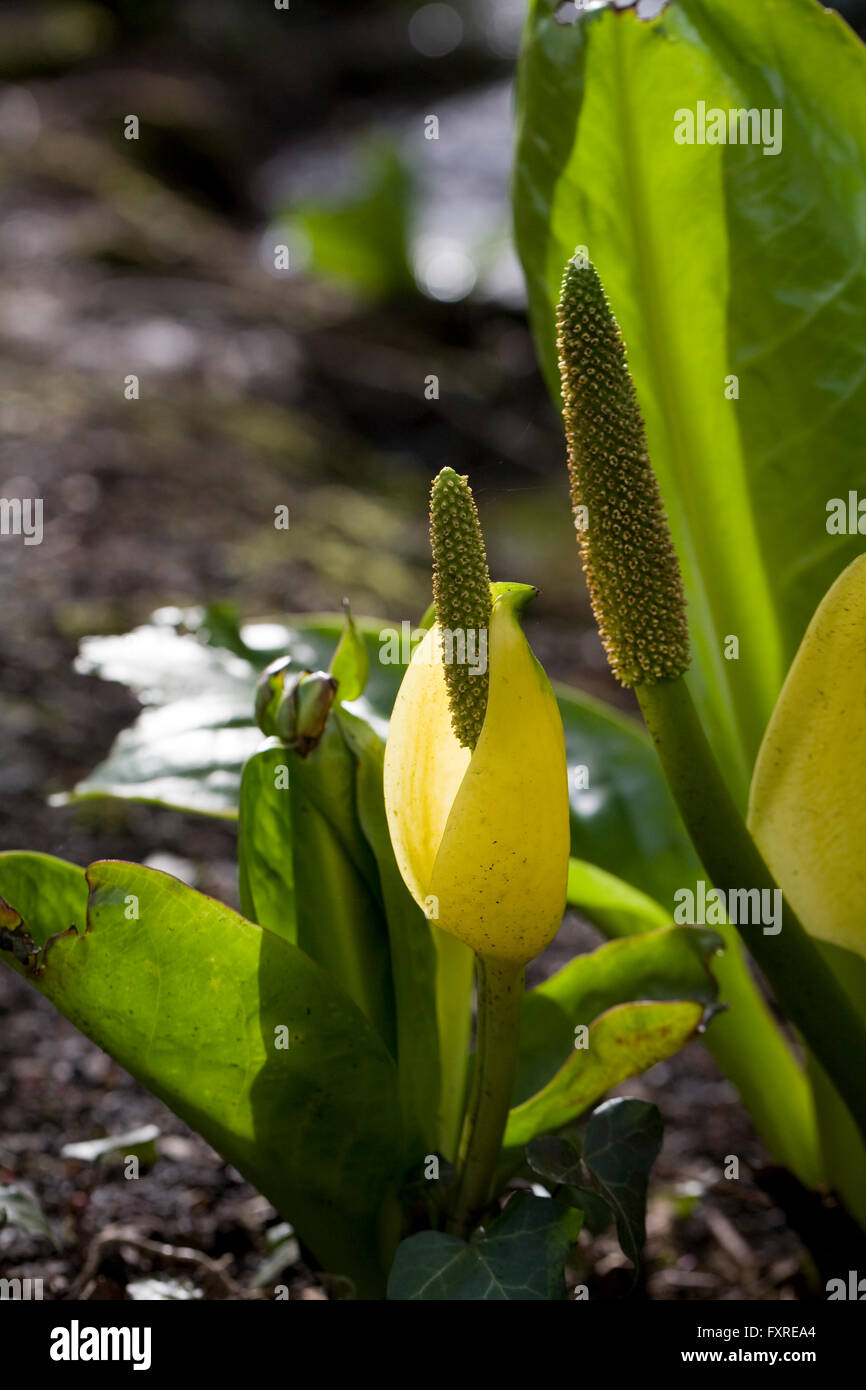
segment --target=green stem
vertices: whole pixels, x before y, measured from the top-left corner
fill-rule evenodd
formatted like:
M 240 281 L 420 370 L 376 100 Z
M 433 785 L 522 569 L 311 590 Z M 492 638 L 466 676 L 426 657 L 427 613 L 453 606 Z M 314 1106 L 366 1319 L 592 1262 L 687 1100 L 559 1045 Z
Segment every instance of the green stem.
M 708 743 L 684 679 L 636 686 L 636 693 L 673 794 L 698 855 L 715 887 L 723 892 L 738 889 L 774 890 L 778 888 L 735 806 Z M 783 898 L 782 931 L 766 936 L 760 923 L 736 923 L 739 933 L 771 984 L 782 1009 L 805 1038 L 848 1104 L 862 1134 L 866 1137 L 866 1086 L 863 1081 L 862 1059 L 866 1054 L 866 1028 L 802 924 Z
M 478 995 L 477 1045 L 472 1090 L 465 1120 L 458 1165 L 459 1173 L 456 1201 L 448 1227 L 449 1233 L 466 1236 L 477 1216 L 491 1200 L 493 1183 L 514 1088 L 518 1055 L 520 1015 L 524 982 L 524 965 L 479 957 L 477 961 Z
M 440 1092 L 437 1121 L 437 1148 L 449 1161 L 456 1161 L 466 1097 L 471 1021 L 471 1006 L 473 954 L 469 947 L 431 922 L 437 954 L 436 985 L 436 999 L 440 1062 Z

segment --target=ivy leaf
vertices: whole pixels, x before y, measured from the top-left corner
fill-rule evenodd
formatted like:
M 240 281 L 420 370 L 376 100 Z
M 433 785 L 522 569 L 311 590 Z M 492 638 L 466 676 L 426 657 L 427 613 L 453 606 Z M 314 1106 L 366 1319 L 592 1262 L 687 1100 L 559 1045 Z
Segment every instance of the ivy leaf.
M 591 1117 L 584 1134 L 583 1159 L 597 1186 L 614 1211 L 620 1245 L 637 1270 L 645 1240 L 645 1211 L 649 1174 L 661 1148 L 663 1129 L 661 1117 L 655 1104 L 634 1099 L 613 1099 L 600 1106 Z
M 469 1242 L 438 1231 L 425 1231 L 405 1239 L 398 1248 L 388 1283 L 388 1299 L 401 1301 L 504 1301 L 508 1300 L 539 1301 L 562 1300 L 566 1295 L 563 1268 L 568 1253 L 582 1226 L 582 1213 L 545 1199 L 519 1191 L 486 1230 L 478 1231 Z
M 594 1235 L 601 1234 L 610 1224 L 612 1213 L 606 1202 L 595 1192 L 586 1186 L 587 1174 L 576 1145 L 564 1136 L 546 1135 L 532 1140 L 525 1150 L 529 1166 L 551 1190 L 550 1194 L 583 1212 L 587 1229 Z

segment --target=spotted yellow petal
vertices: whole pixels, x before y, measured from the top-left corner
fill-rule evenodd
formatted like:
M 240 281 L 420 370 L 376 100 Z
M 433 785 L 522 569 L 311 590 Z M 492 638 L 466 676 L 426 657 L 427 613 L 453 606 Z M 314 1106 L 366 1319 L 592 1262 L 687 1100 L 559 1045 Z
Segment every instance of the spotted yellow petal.
M 429 887 L 439 904 L 439 924 L 484 956 L 526 962 L 542 951 L 556 933 L 564 911 L 569 851 L 569 824 L 566 759 L 562 723 L 553 690 L 523 635 L 516 613 L 529 592 L 524 586 L 503 586 L 495 599 L 491 616 L 488 649 L 490 682 L 487 709 L 481 733 L 447 819 Z
M 765 734 L 753 775 L 748 816 L 749 828 L 781 888 L 805 927 L 816 937 L 866 957 L 866 556 L 860 556 L 838 578 L 819 605 L 792 665 Z
M 391 841 L 400 872 L 415 900 L 425 908 L 434 866 L 447 819 L 471 757 L 469 748 L 461 746 L 453 732 L 437 625 L 433 625 L 414 652 L 394 705 L 385 753 L 384 774 L 384 795 Z

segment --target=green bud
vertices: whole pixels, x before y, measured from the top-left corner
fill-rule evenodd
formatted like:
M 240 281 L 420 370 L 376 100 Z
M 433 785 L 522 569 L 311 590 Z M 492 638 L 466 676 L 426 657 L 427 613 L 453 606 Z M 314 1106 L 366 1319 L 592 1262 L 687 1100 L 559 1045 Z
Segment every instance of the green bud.
M 571 263 L 566 267 L 558 310 L 558 342 L 572 498 L 583 563 L 595 617 L 612 670 L 625 687 L 680 677 L 689 665 L 689 640 L 682 580 L 658 485 L 650 463 L 645 431 L 621 333 L 594 266 Z
M 275 733 L 274 723 L 278 706 L 284 694 L 287 680 L 297 683 L 303 673 L 291 671 L 291 658 L 287 656 L 274 660 L 263 670 L 257 682 L 254 713 L 255 722 L 265 735 L 271 738 Z
M 324 730 L 338 687 L 338 681 L 328 673 L 291 670 L 291 658 L 285 657 L 272 662 L 262 673 L 257 684 L 255 711 L 255 721 L 266 736 L 277 738 L 304 757 L 316 746 Z
M 305 673 L 278 708 L 276 720 L 276 734 L 304 758 L 317 745 L 323 733 L 338 687 L 338 681 L 327 673 L 319 671 L 312 673 Z
M 468 662 L 455 660 L 455 653 L 468 651 L 470 642 L 474 640 L 476 652 L 482 639 L 486 645 L 491 611 L 490 583 L 483 538 L 477 512 L 467 478 L 459 476 L 450 468 L 444 468 L 434 481 L 431 492 L 430 531 L 434 565 L 433 584 L 435 610 L 446 656 L 444 667 L 453 730 L 461 745 L 474 749 L 484 721 L 488 698 L 489 676 L 485 668 L 483 675 Z

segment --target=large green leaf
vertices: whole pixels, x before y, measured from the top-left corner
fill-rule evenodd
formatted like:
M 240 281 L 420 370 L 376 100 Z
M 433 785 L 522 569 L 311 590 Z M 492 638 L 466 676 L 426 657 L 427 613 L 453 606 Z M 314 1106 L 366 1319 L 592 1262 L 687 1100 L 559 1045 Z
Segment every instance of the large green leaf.
M 716 929 L 725 949 L 712 962 L 720 1000 L 727 1010 L 716 1016 L 704 1039 L 709 1051 L 737 1087 L 760 1136 L 778 1162 L 786 1164 L 806 1185 L 814 1185 L 822 1175 L 813 1103 L 809 1081 L 753 979 L 739 934 L 733 926 L 722 924 Z M 610 938 L 657 932 L 660 925 L 670 921 L 671 911 L 615 876 L 583 861 L 570 861 L 567 900 Z
M 703 1004 L 683 1000 L 663 1002 L 632 1002 L 610 1008 L 589 1026 L 587 1046 L 572 1051 L 568 1059 L 552 1079 L 542 1090 L 511 1110 L 505 1136 L 506 1164 L 514 1150 L 520 1150 L 537 1135 L 554 1131 L 569 1124 L 611 1089 L 630 1077 L 637 1075 L 679 1050 L 694 1034 L 704 1015 Z
M 501 1214 L 485 1230 L 477 1232 L 469 1242 L 438 1231 L 423 1231 L 403 1241 L 398 1249 L 388 1282 L 388 1297 L 392 1300 L 551 1301 L 565 1298 L 563 1263 L 582 1226 L 582 1213 L 521 1191 L 512 1197 Z
M 668 927 L 615 941 L 575 959 L 544 983 L 526 993 L 522 1008 L 518 1073 L 514 1101 L 519 1104 L 546 1086 L 575 1048 L 575 1027 L 590 1024 L 610 1008 L 637 1000 L 690 1000 L 707 1009 L 716 1000 L 717 988 L 709 969 L 709 961 L 722 945 L 721 938 L 712 930 L 689 927 Z
M 31 981 L 69 1019 L 207 1139 L 289 1218 L 326 1268 L 352 1276 L 363 1293 L 379 1291 L 394 1230 L 389 1225 L 401 1147 L 396 1067 L 360 1012 L 301 950 L 167 875 L 123 862 L 97 862 L 87 872 L 44 855 L 0 854 L 0 893 L 17 911 L 37 944 L 74 923 L 80 931 L 51 944 L 43 973 Z
M 362 1009 L 396 1055 L 394 1004 L 389 944 L 376 861 L 357 815 L 357 763 L 341 732 L 346 714 L 334 710 L 316 747 L 304 757 L 286 748 L 283 757 L 289 781 L 287 792 L 291 806 L 291 833 L 285 848 L 293 857 L 297 942 Z M 252 835 L 255 839 L 257 809 L 252 807 Z
M 284 783 L 285 749 L 271 739 L 247 760 L 244 766 L 241 783 L 238 832 L 238 863 L 241 910 L 247 918 L 298 944 L 291 806 L 291 801 Z
M 225 609 L 218 610 L 219 625 L 213 621 L 214 609 L 159 610 L 149 623 L 124 635 L 84 638 L 76 664 L 78 670 L 128 685 L 145 707 L 133 725 L 120 734 L 106 759 L 62 801 L 110 795 L 227 817 L 237 815 L 242 764 L 262 745 L 262 734 L 253 721 L 256 682 L 263 667 L 278 656 L 289 655 L 296 669 L 326 669 L 343 631 L 343 618 L 330 614 L 320 624 L 314 616 L 305 620 L 306 628 L 275 622 L 250 623 L 239 628 Z M 397 683 L 386 680 L 392 701 Z
M 567 900 L 609 937 L 629 936 L 669 925 L 673 915 L 651 897 L 610 872 L 586 861 L 572 858 L 569 864 Z
M 685 575 L 695 655 L 690 681 L 733 792 L 744 805 L 752 761 L 786 669 L 817 602 L 856 550 L 858 538 L 826 533 L 826 503 L 866 483 L 866 376 L 863 365 L 866 324 L 866 102 L 866 50 L 840 19 L 811 0 L 673 0 L 653 22 L 607 4 L 563 25 L 559 0 L 532 0 L 519 76 L 519 133 L 515 179 L 516 226 L 539 347 L 552 389 L 556 390 L 554 308 L 564 265 L 579 244 L 588 247 L 620 323 L 647 426 L 648 441 Z M 709 108 L 782 110 L 782 152 L 769 156 L 760 145 L 675 143 L 676 112 Z M 724 659 L 725 638 L 739 639 L 739 660 Z M 739 399 L 725 398 L 726 377 L 739 377 Z
M 446 1151 L 440 1142 L 440 1050 L 452 1041 L 439 1035 L 436 1002 L 437 955 L 431 928 L 402 881 L 390 846 L 382 793 L 384 745 L 368 723 L 343 710 L 333 712 L 319 747 L 304 759 L 271 739 L 245 764 L 242 783 L 238 850 L 242 907 L 248 917 L 293 940 L 317 960 L 366 1010 L 364 999 L 375 986 L 375 1003 L 389 1045 L 399 1056 L 400 1085 L 408 1152 L 415 1161 L 430 1151 Z M 465 990 L 455 1000 L 469 1019 L 472 959 L 470 952 Z M 391 1014 L 396 1007 L 396 1040 Z
M 401 878 L 391 846 L 383 799 L 384 744 L 368 723 L 343 709 L 337 722 L 340 734 L 356 765 L 354 800 L 359 824 L 375 860 L 379 896 L 387 923 L 395 1003 L 400 1086 L 407 1146 L 416 1158 L 425 1149 L 417 1149 L 416 1138 L 451 1158 L 456 1157 L 456 1125 L 462 1115 L 473 968 L 473 954 L 456 942 L 453 947 L 463 953 L 446 979 L 441 978 L 437 940 L 443 935 L 424 916 Z

